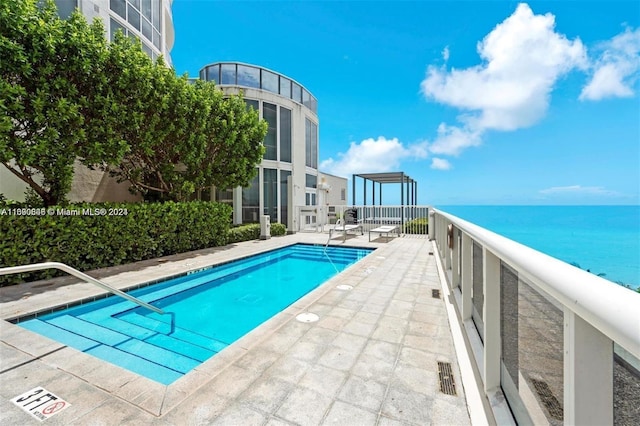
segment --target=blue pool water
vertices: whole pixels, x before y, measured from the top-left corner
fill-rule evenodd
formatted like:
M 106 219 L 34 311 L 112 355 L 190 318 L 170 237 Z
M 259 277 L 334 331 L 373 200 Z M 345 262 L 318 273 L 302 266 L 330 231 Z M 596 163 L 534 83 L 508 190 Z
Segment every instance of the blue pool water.
M 442 206 L 438 208 L 571 264 L 577 264 L 582 268 L 596 274 L 604 274 L 604 278 L 636 288 L 640 286 L 640 206 L 631 205 L 627 206 Z
M 325 255 L 323 246 L 298 244 L 225 264 L 135 290 L 131 294 L 164 310 L 168 314 L 160 315 L 118 297 L 111 297 L 20 322 L 20 326 L 43 335 L 164 384 L 170 384 L 303 296 L 342 270 L 366 256 L 372 250 L 341 247 L 328 247 Z

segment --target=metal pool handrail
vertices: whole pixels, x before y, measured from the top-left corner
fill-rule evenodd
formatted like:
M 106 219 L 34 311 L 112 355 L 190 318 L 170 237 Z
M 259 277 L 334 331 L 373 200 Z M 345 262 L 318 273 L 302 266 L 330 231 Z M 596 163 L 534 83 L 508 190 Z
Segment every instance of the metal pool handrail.
M 46 262 L 35 264 L 0 268 L 0 275 L 5 275 L 28 272 L 49 269 L 58 269 L 92 284 L 130 301 L 140 306 L 148 309 L 160 314 L 166 314 L 163 310 L 110 286 L 63 263 L 57 262 Z

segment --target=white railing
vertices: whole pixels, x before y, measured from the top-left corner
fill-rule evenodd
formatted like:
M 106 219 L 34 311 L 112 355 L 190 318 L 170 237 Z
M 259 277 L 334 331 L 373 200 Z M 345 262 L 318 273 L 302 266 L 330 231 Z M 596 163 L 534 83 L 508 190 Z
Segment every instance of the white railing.
M 615 415 L 624 415 L 624 407 L 614 409 L 615 395 L 620 384 L 614 377 L 614 370 L 622 365 L 637 375 L 640 364 L 640 294 L 563 262 L 442 211 L 433 209 L 430 216 L 429 235 L 434 239 L 447 276 L 462 329 L 468 341 L 487 400 L 499 411 L 507 406 L 496 402 L 506 397 L 511 411 L 519 424 L 545 424 L 563 422 L 567 424 L 613 424 Z M 640 397 L 635 389 L 635 401 Z
M 427 223 L 429 206 L 398 206 L 328 205 L 323 208 L 317 208 L 313 206 L 300 206 L 296 208 L 299 225 L 297 231 L 309 230 L 318 231 L 326 231 L 327 227 L 335 224 L 339 218 L 348 224 L 360 224 L 365 232 L 382 225 L 397 225 L 401 234 L 416 234 L 427 235 L 428 230 Z

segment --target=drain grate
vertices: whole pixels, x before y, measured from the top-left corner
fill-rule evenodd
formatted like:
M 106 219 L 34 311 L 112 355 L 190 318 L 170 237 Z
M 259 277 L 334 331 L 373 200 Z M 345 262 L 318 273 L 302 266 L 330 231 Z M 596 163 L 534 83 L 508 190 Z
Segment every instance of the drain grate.
M 432 297 L 435 298 L 439 299 L 440 297 L 440 290 L 438 289 L 432 289 Z
M 530 378 L 531 382 L 533 383 L 534 387 L 542 402 L 551 417 L 559 421 L 563 421 L 563 408 L 560 402 L 554 395 L 547 383 L 543 381 Z
M 438 362 L 438 371 L 440 386 L 440 391 L 445 394 L 450 395 L 457 395 L 452 371 L 450 363 Z

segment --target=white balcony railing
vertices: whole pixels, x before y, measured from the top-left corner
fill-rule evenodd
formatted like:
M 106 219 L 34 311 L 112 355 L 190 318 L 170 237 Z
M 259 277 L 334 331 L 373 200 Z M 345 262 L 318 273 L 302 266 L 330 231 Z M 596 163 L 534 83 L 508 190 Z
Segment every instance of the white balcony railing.
M 519 424 L 636 424 L 640 416 L 640 294 L 508 239 L 435 208 L 430 214 L 429 233 L 436 242 L 462 329 L 472 353 L 484 393 L 497 411 L 507 406 L 496 402 L 506 397 L 508 407 Z

